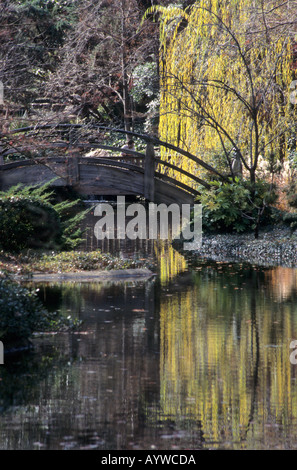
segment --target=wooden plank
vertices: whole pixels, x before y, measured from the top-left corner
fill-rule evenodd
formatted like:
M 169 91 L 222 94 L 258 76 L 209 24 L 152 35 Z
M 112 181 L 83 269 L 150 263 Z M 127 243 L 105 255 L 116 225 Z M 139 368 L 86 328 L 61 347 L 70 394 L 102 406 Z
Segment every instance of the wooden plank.
M 155 202 L 159 204 L 162 203 L 168 204 L 175 203 L 180 205 L 183 204 L 194 204 L 194 196 L 177 187 L 157 179 L 155 181 Z
M 143 189 L 143 174 L 109 166 L 87 165 L 80 165 L 80 178 L 78 187 L 78 191 L 83 194 L 89 194 L 104 195 L 108 194 L 112 195 L 116 194 L 121 195 L 127 194 L 142 195 Z
M 31 166 L 35 165 L 35 161 L 33 160 L 25 160 L 21 161 L 17 161 L 6 163 L 5 162 L 2 168 L 4 172 L 5 171 L 10 169 L 19 168 L 26 166 Z
M 47 167 L 43 165 L 35 165 L 28 167 L 22 167 L 4 171 L 3 174 L 2 186 L 2 190 L 6 190 L 20 183 L 26 186 L 30 185 L 39 184 L 43 184 L 47 182 L 56 178 L 56 174 L 52 170 Z M 62 186 L 66 184 L 66 183 L 63 179 L 59 178 L 54 182 L 54 186 Z
M 137 165 L 131 164 L 125 162 L 119 161 L 110 160 L 109 158 L 100 158 L 100 160 L 96 158 L 88 158 L 83 157 L 85 158 L 79 160 L 80 165 L 88 165 L 105 166 L 109 166 L 113 167 L 124 168 L 134 171 L 142 173 L 144 173 L 144 169 L 141 167 Z

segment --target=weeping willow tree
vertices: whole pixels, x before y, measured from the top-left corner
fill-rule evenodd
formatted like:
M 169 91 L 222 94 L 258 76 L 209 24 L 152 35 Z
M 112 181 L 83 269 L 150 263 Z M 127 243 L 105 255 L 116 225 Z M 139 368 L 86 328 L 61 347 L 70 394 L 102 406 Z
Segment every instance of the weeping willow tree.
M 252 183 L 256 181 L 259 156 L 282 160 L 286 158 L 288 137 L 292 132 L 295 108 L 290 101 L 290 85 L 294 77 L 292 50 L 296 28 L 296 12 L 291 1 L 235 0 L 198 0 L 185 9 L 174 6 L 165 7 L 155 6 L 147 12 L 156 14 L 160 23 L 160 38 L 161 50 L 160 61 L 161 83 L 160 116 L 160 139 L 197 156 L 217 170 L 232 174 L 232 160 L 235 156 Z M 196 174 L 206 172 L 191 159 L 165 148 L 161 157 Z

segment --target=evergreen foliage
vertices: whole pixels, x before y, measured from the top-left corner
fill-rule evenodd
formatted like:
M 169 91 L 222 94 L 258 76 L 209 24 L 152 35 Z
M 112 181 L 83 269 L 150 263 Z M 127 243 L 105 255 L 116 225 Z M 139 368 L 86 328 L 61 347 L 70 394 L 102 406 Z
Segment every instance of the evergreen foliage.
M 60 329 L 74 327 L 79 324 L 77 321 L 64 317 L 56 312 L 48 312 L 39 299 L 38 294 L 38 290 L 24 287 L 13 281 L 8 278 L 0 278 L 0 340 L 4 342 L 6 346 L 13 346 L 17 347 L 22 346 L 31 339 L 33 333 L 53 330 L 56 331 Z
M 36 329 L 43 328 L 47 325 L 47 313 L 37 297 L 36 291 L 31 290 L 22 287 L 18 284 L 6 279 L 0 279 L 0 309 L 1 313 L 0 320 L 0 339 L 6 342 L 14 342 L 25 339 L 28 339 Z
M 15 186 L 5 192 L 0 192 L 0 244 L 1 248 L 7 251 L 19 252 L 24 249 L 31 248 L 62 249 L 71 249 L 76 247 L 82 240 L 82 231 L 79 226 L 80 223 L 86 214 L 87 210 L 78 212 L 74 209 L 80 200 L 54 202 L 53 198 L 54 192 L 49 190 L 50 182 L 42 186 L 32 186 L 22 187 L 21 185 Z

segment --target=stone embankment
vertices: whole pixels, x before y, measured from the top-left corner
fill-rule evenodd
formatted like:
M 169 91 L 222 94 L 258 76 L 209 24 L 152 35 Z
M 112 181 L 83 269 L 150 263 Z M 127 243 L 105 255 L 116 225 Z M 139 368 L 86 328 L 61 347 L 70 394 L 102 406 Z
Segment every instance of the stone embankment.
M 260 232 L 258 239 L 255 239 L 253 233 L 245 234 L 229 234 L 203 235 L 202 246 L 195 254 L 204 258 L 208 258 L 219 261 L 242 262 L 248 262 L 254 264 L 260 264 L 266 266 L 277 266 L 297 267 L 297 234 L 292 235 L 289 228 L 283 227 L 277 227 L 270 230 Z

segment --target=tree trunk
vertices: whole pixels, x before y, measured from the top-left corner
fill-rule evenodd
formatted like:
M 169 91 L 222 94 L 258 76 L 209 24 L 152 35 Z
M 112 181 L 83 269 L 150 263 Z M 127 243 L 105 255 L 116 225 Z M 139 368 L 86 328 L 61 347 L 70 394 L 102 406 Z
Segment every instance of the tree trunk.
M 122 16 L 121 27 L 122 28 L 121 35 L 121 51 L 122 73 L 123 100 L 124 127 L 127 132 L 131 131 L 131 103 L 129 95 L 129 86 L 127 72 L 126 46 L 126 41 L 127 37 L 126 30 L 126 0 L 121 0 L 121 12 Z

